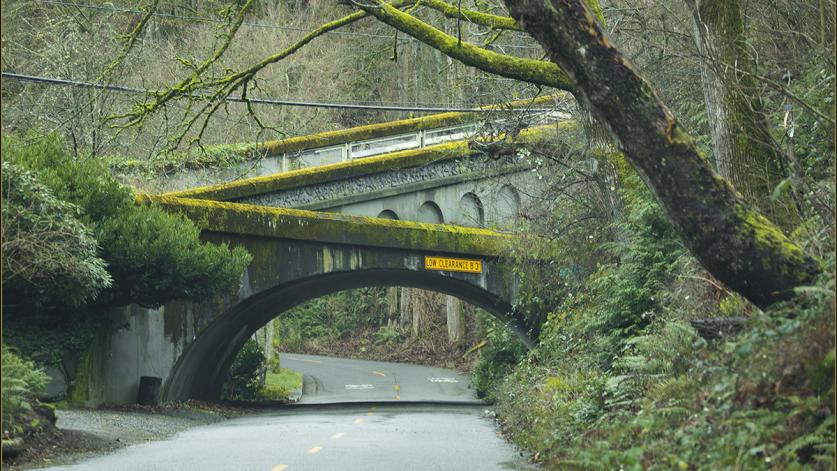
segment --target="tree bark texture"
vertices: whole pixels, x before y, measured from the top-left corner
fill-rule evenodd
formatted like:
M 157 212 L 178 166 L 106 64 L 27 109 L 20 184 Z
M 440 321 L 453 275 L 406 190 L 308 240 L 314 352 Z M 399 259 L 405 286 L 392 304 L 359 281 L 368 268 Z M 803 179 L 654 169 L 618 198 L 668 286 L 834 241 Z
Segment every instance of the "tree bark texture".
M 443 295 L 430 291 L 414 289 L 412 297 L 412 304 L 411 308 L 412 312 L 411 329 L 411 333 L 413 337 L 417 337 L 428 330 L 432 323 L 435 313 L 439 311 L 444 302 Z
M 719 173 L 750 201 L 778 221 L 788 216 L 781 213 L 781 205 L 769 202 L 773 190 L 785 176 L 783 155 L 768 130 L 757 85 L 753 77 L 755 62 L 746 44 L 743 15 L 740 0 L 685 0 L 692 14 L 695 39 L 700 56 L 702 83 L 716 164 Z
M 401 292 L 399 307 L 400 313 L 399 322 L 399 326 L 402 331 L 405 331 L 410 324 L 411 320 L 411 313 L 412 297 L 414 289 L 403 287 L 399 288 Z
M 572 79 L 575 96 L 609 127 L 624 154 L 654 194 L 688 248 L 711 274 L 761 308 L 792 296 L 794 287 L 812 281 L 821 268 L 774 225 L 750 205 L 729 183 L 716 173 L 647 81 L 643 79 L 629 62 L 613 45 L 582 0 L 504 0 L 511 14 L 545 49 L 549 57 Z
M 399 296 L 398 287 L 386 287 L 387 312 L 387 316 L 388 322 L 396 322 L 396 315 L 399 311 L 398 312 L 399 302 Z
M 459 342 L 463 339 L 464 335 L 463 314 L 462 303 L 458 298 L 451 296 L 446 296 L 446 304 L 447 324 L 448 340 L 450 344 L 455 344 Z

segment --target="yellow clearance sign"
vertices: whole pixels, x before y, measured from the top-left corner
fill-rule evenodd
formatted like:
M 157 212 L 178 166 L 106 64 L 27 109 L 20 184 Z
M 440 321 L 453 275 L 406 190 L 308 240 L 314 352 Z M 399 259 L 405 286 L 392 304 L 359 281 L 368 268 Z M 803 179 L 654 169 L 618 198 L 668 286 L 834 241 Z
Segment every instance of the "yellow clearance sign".
M 459 272 L 482 273 L 482 261 L 480 260 L 435 257 L 425 256 L 425 269 L 428 270 L 453 271 Z

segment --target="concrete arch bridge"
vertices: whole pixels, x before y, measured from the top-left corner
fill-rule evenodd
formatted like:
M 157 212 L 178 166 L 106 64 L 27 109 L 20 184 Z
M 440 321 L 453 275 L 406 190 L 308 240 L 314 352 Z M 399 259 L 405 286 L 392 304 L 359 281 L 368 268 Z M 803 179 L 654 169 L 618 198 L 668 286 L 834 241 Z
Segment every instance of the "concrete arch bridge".
M 205 240 L 243 246 L 254 256 L 236 295 L 199 302 L 174 301 L 155 311 L 132 305 L 114 312 L 115 328 L 99 337 L 82 362 L 84 382 L 77 382 L 74 397 L 90 404 L 136 402 L 140 376 L 156 376 L 164 379 L 164 399 L 218 398 L 227 371 L 236 352 L 253 333 L 282 312 L 305 301 L 337 291 L 368 286 L 406 286 L 442 292 L 479 306 L 505 322 L 530 344 L 532 340 L 524 320 L 513 312 L 519 284 L 512 268 L 515 238 L 510 234 L 473 226 L 493 225 L 510 228 L 516 214 L 502 213 L 486 188 L 521 188 L 529 183 L 527 198 L 536 193 L 530 163 L 519 159 L 514 152 L 495 155 L 471 147 L 466 140 L 258 177 L 158 196 L 139 196 L 139 203 L 160 205 L 166 210 L 186 215 L 200 227 Z M 559 137 L 572 123 L 560 122 L 521 132 L 510 146 L 533 145 Z

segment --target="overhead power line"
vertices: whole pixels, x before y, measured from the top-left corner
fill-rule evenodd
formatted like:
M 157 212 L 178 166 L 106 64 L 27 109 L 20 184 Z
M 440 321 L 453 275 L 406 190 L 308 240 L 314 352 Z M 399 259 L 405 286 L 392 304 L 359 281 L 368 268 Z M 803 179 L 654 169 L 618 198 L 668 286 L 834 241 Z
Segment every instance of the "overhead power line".
M 88 4 L 54 0 L 38 0 L 37 3 L 44 4 L 49 4 L 88 9 L 103 11 L 112 13 L 131 14 L 145 14 L 146 12 L 136 9 L 120 8 L 113 6 L 94 5 Z M 222 20 L 208 17 L 193 15 L 180 15 L 168 13 L 154 12 L 152 16 L 208 23 L 216 23 L 227 24 Z M 254 22 L 244 22 L 241 24 L 252 27 L 292 31 L 309 32 L 310 30 L 305 28 Z M 325 34 L 374 38 L 392 39 L 392 35 L 338 31 L 330 31 Z M 535 46 L 504 44 L 494 45 L 499 48 L 520 49 L 541 49 Z M 408 36 L 407 40 L 415 40 Z
M 499 111 L 518 112 L 528 112 L 537 111 L 539 108 L 511 108 L 493 109 L 482 107 L 444 107 L 393 105 L 373 105 L 353 103 L 318 102 L 312 101 L 266 98 L 249 98 L 245 99 L 237 95 L 224 97 L 224 101 L 242 103 L 248 102 L 252 104 L 299 107 L 364 110 L 415 112 L 432 112 L 436 113 L 449 112 L 495 112 Z M 154 94 L 152 90 L 120 85 L 104 84 L 39 76 L 2 72 L 3 78 L 52 86 L 66 86 L 113 91 L 117 92 L 135 94 Z M 189 95 L 198 100 L 206 97 L 196 94 Z

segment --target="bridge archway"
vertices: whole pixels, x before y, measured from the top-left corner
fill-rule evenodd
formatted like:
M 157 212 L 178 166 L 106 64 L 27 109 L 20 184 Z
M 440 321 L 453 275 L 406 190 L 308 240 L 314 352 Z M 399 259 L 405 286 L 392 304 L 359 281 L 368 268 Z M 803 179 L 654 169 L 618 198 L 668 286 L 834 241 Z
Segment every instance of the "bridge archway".
M 281 316 L 290 309 L 307 301 L 344 290 L 376 286 L 399 286 L 417 288 L 438 292 L 456 297 L 483 309 L 507 324 L 528 346 L 532 344 L 523 324 L 509 315 L 513 307 L 505 300 L 495 294 L 468 281 L 433 272 L 402 269 L 371 269 L 321 274 L 282 284 L 246 299 L 226 311 L 206 327 L 183 352 L 174 367 L 165 388 L 165 400 L 177 400 L 189 398 L 216 399 L 220 397 L 222 385 L 235 355 L 254 333 L 273 319 Z

